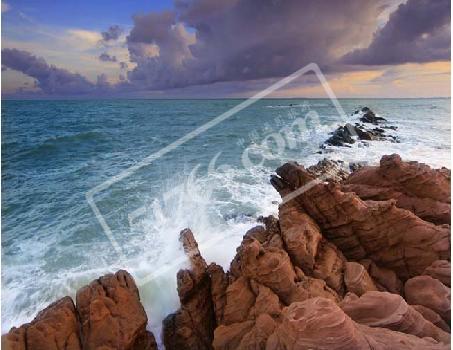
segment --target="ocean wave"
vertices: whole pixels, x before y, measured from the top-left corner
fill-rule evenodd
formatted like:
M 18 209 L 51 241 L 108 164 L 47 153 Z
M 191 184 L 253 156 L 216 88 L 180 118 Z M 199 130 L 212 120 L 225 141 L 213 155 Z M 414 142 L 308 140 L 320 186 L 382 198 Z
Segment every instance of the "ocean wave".
M 106 141 L 105 133 L 89 131 L 68 135 L 56 136 L 50 137 L 33 147 L 24 150 L 19 154 L 23 157 L 37 156 L 37 155 L 49 153 L 57 151 L 61 149 L 65 150 L 73 144 L 80 143 L 87 143 L 102 142 Z

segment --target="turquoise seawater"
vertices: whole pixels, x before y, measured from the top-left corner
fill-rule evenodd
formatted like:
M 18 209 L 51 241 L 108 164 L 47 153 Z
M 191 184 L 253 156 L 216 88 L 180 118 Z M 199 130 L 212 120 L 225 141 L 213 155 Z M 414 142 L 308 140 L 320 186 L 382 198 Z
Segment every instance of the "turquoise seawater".
M 29 320 L 47 304 L 64 295 L 73 295 L 77 288 L 101 274 L 125 267 L 137 278 L 147 278 L 148 282 L 140 286 L 142 299 L 149 316 L 151 329 L 158 330 L 162 318 L 177 307 L 175 272 L 187 262 L 177 263 L 181 253 L 178 240 L 179 230 L 191 227 L 207 260 L 221 263 L 226 268 L 246 230 L 254 225 L 258 216 L 276 213 L 279 197 L 267 180 L 275 168 L 288 160 L 295 160 L 308 166 L 325 157 L 351 162 L 362 161 L 375 164 L 383 154 L 398 153 L 405 159 L 422 161 L 436 167 L 450 166 L 450 99 L 407 99 L 339 100 L 347 116 L 343 116 L 328 99 L 268 99 L 259 101 L 159 157 L 147 158 L 240 103 L 238 100 L 2 101 L 2 331 Z M 319 146 L 338 125 L 344 123 L 359 106 L 368 106 L 399 128 L 394 133 L 402 142 L 370 142 L 368 147 L 334 148 L 319 155 Z M 116 250 L 87 201 L 87 192 L 101 184 L 94 193 L 93 199 L 120 250 Z M 285 133 L 287 127 L 301 120 L 308 128 L 302 132 Z

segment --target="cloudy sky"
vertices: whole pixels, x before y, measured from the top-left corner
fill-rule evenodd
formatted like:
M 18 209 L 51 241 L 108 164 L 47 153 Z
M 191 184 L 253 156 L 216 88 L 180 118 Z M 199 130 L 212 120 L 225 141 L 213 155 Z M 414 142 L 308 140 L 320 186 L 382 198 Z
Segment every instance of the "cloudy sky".
M 2 96 L 15 98 L 122 97 L 247 97 L 311 62 L 318 64 L 338 97 L 417 97 L 450 96 L 450 0 L 180 0 L 98 0 L 94 1 L 8 0 L 2 2 Z M 324 97 L 323 89 L 314 76 L 307 76 L 276 93 L 276 97 Z

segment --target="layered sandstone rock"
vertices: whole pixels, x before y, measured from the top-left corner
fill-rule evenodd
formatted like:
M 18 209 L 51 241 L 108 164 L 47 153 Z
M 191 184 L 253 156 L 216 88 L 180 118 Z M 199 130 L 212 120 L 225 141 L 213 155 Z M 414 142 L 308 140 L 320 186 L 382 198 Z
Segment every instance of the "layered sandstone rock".
M 214 349 L 227 349 L 264 348 L 267 339 L 281 320 L 281 310 L 284 305 L 288 305 L 294 302 L 308 299 L 320 295 L 338 302 L 340 298 L 336 292 L 327 286 L 324 280 L 307 275 L 296 265 L 294 265 L 284 248 L 285 244 L 281 237 L 280 225 L 271 217 L 261 219 L 267 227 L 255 227 L 247 232 L 241 245 L 237 250 L 237 254 L 231 265 L 230 271 L 234 272 L 226 291 L 224 311 L 221 325 L 216 328 L 214 336 Z
M 411 305 L 414 309 L 418 311 L 425 319 L 429 321 L 436 326 L 445 331 L 449 333 L 450 333 L 450 328 L 446 322 L 435 312 L 427 307 L 422 305 Z
M 354 193 L 343 192 L 338 184 L 318 182 L 301 166 L 296 163 L 287 163 L 277 170 L 278 177 L 274 176 L 271 181 L 274 186 L 281 194 L 285 202 L 288 197 L 294 199 L 307 214 L 318 224 L 326 238 L 341 250 L 346 257 L 352 260 L 370 259 L 380 266 L 392 269 L 403 280 L 419 275 L 434 261 L 449 258 L 449 226 L 437 226 L 431 223 L 424 221 L 411 212 L 403 209 L 397 208 L 393 200 L 385 201 L 363 201 Z
M 450 334 L 434 325 L 431 321 L 424 318 L 424 316 L 411 306 L 399 295 L 383 292 L 372 291 L 364 294 L 360 297 L 348 296 L 342 301 L 341 306 L 344 312 L 356 322 L 372 327 L 377 327 L 386 328 L 408 334 L 413 334 L 420 338 L 429 337 L 446 344 L 450 344 Z
M 369 291 L 376 291 L 377 288 L 373 280 L 364 266 L 358 263 L 354 262 L 347 262 L 345 265 L 345 274 L 344 278 L 346 286 L 348 291 L 355 294 L 359 296 Z
M 324 239 L 317 224 L 306 214 L 302 212 L 292 201 L 279 206 L 279 214 L 281 233 L 287 251 L 294 265 L 300 268 L 307 275 L 311 276 L 324 280 L 329 287 L 335 290 L 339 294 L 343 296 L 344 292 L 343 271 L 346 260 L 338 249 L 333 245 Z
M 207 270 L 207 265 L 200 253 L 192 232 L 188 229 L 181 231 L 180 239 L 185 252 L 189 257 L 191 268 L 187 270 L 180 270 L 177 275 L 177 283 L 178 293 L 181 305 L 180 309 L 176 312 L 167 316 L 163 322 L 163 339 L 166 350 L 177 349 L 211 349 L 214 329 L 216 325 L 216 317 L 213 301 L 211 297 L 211 279 Z
M 77 350 L 82 349 L 80 338 L 79 326 L 77 313 L 73 302 L 70 297 L 65 297 L 50 305 L 39 313 L 31 323 L 22 325 L 20 328 L 12 328 L 8 334 L 2 337 L 2 348 L 6 350 L 30 350 L 37 349 L 60 350 Z
M 100 349 L 147 350 L 158 349 L 152 333 L 146 331 L 147 316 L 140 302 L 138 290 L 132 277 L 125 271 L 119 271 L 114 274 L 105 275 L 77 291 L 77 307 L 75 307 L 71 297 L 66 297 L 52 304 L 38 314 L 32 322 L 13 329 L 6 335 L 2 337 L 2 348 L 13 350 L 42 350 L 53 349 L 57 350 Z
M 449 261 L 445 260 L 438 260 L 433 262 L 430 266 L 425 269 L 423 273 L 424 275 L 428 275 L 440 281 L 444 284 L 449 287 L 451 286 L 451 265 Z
M 154 340 L 151 334 L 146 331 L 147 317 L 139 298 L 139 292 L 132 277 L 125 271 L 119 271 L 114 274 L 105 275 L 79 290 L 76 295 L 77 307 L 80 319 L 82 332 L 82 343 L 84 349 L 94 349 L 102 347 L 106 349 L 135 349 L 152 348 Z
M 368 259 L 364 259 L 359 262 L 367 269 L 367 270 L 373 281 L 378 290 L 382 291 L 386 291 L 397 294 L 401 294 L 403 286 L 403 284 L 396 274 L 393 270 L 377 266 L 372 260 Z
M 406 299 L 409 304 L 418 305 L 422 305 L 434 311 L 438 314 L 445 320 L 449 322 L 450 320 L 450 307 L 451 303 L 450 299 L 451 293 L 450 288 L 447 287 L 438 280 L 428 276 L 418 276 L 408 280 L 405 284 L 404 289 Z
M 282 306 L 277 295 L 268 288 L 254 281 L 242 276 L 231 284 L 228 288 L 227 293 L 227 299 L 223 323 L 215 331 L 213 345 L 215 349 L 260 348 L 265 342 L 270 333 L 273 331 L 280 316 Z
M 288 255 L 283 249 L 272 247 L 266 249 L 256 240 L 245 245 L 241 252 L 241 269 L 244 276 L 255 280 L 271 289 L 287 305 L 295 301 L 300 301 L 318 295 L 322 295 L 327 298 L 338 300 L 338 295 L 326 285 L 325 281 L 300 274 L 296 276 L 296 271 L 291 263 Z
M 450 192 L 450 175 L 445 169 L 435 170 L 424 164 L 416 162 L 403 162 L 399 155 L 383 156 L 379 166 L 362 167 L 349 176 L 342 187 L 344 192 L 354 192 L 363 200 L 383 201 L 395 198 L 397 207 L 410 210 L 423 219 L 438 224 L 450 224 L 451 211 L 450 206 L 451 197 Z
M 216 321 L 217 326 L 223 322 L 224 311 L 226 302 L 226 290 L 228 286 L 229 282 L 228 274 L 225 273 L 222 267 L 212 262 L 208 267 L 207 271 L 210 276 L 211 282 L 211 294 Z
M 268 338 L 265 349 L 340 349 L 344 350 L 387 349 L 397 350 L 422 349 L 448 349 L 450 345 L 442 343 L 430 338 L 420 338 L 414 335 L 396 332 L 383 328 L 374 328 L 354 322 L 351 318 L 342 311 L 340 307 L 330 300 L 318 297 L 292 304 L 283 310 L 281 323 L 274 333 Z

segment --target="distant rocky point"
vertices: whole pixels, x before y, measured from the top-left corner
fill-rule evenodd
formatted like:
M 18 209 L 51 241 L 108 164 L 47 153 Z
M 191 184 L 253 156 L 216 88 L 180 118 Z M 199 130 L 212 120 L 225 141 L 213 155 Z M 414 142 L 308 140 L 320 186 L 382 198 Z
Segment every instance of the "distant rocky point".
M 332 136 L 325 141 L 321 147 L 324 149 L 328 146 L 337 146 L 350 147 L 350 145 L 361 141 L 363 145 L 367 145 L 366 141 L 386 140 L 392 142 L 399 142 L 398 138 L 393 135 L 389 135 L 385 133 L 385 129 L 397 130 L 397 127 L 392 125 L 386 124 L 387 120 L 385 118 L 377 116 L 369 107 L 364 107 L 360 110 L 355 111 L 352 115 L 356 117 L 361 122 L 357 122 L 353 125 L 347 122 L 344 126 L 339 126 L 336 130 L 332 132 Z M 368 126 L 372 123 L 372 127 Z
M 245 234 L 228 271 L 214 263 L 208 265 L 201 255 L 193 233 L 187 228 L 180 233 L 180 241 L 190 261 L 190 268 L 179 271 L 176 277 L 180 308 L 163 320 L 163 345 L 167 349 L 269 349 L 342 349 L 347 350 L 378 349 L 450 349 L 450 188 L 451 178 L 449 169 L 434 169 L 417 162 L 405 162 L 397 155 L 383 156 L 379 166 L 357 166 L 351 174 L 344 170 L 341 163 L 327 160 L 307 169 L 294 162 L 283 164 L 271 178 L 271 182 L 283 199 L 278 216 L 260 217 L 260 224 Z M 71 349 L 135 350 L 157 348 L 153 335 L 146 329 L 147 317 L 141 304 L 138 291 L 132 278 L 125 270 L 104 276 L 77 291 L 76 303 L 69 297 L 63 298 L 39 313 L 33 321 L 13 329 L 1 338 L 3 348 L 12 350 Z

